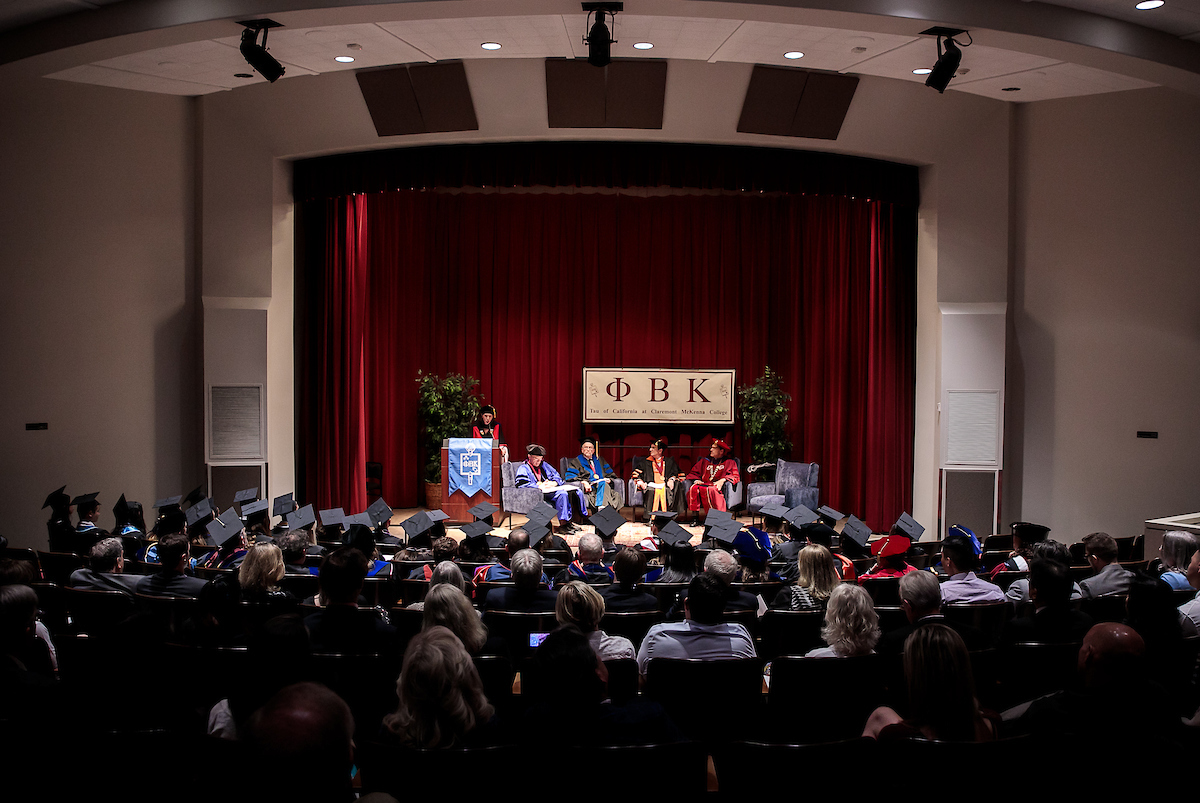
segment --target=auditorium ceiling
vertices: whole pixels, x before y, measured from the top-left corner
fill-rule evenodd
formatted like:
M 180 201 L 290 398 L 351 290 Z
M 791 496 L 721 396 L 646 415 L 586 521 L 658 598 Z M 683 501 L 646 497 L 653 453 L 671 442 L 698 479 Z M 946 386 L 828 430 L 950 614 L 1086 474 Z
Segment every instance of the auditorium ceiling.
M 1166 85 L 1200 95 L 1200 0 L 1169 0 L 1160 8 L 1140 12 L 1131 0 L 908 0 L 776 0 L 772 3 L 712 2 L 705 0 L 628 0 L 615 25 L 613 57 L 782 65 L 923 83 L 913 70 L 931 66 L 936 59 L 935 39 L 920 32 L 935 24 L 969 29 L 973 40 L 949 89 L 1016 103 Z M 0 60 L 53 79 L 186 96 L 206 95 L 264 81 L 250 71 L 239 52 L 240 18 L 269 17 L 285 26 L 269 32 L 268 49 L 287 69 L 283 79 L 414 62 L 486 59 L 586 58 L 586 17 L 578 3 L 555 0 L 451 0 L 431 2 L 337 4 L 335 0 L 12 0 L 0 3 Z M 499 43 L 500 49 L 484 50 L 483 43 Z

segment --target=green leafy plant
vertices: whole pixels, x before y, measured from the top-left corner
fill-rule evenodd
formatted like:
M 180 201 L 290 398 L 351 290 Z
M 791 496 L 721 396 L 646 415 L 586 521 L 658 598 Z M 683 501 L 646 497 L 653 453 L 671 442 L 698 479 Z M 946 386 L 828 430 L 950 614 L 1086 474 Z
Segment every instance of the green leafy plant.
M 739 408 L 744 434 L 752 441 L 752 455 L 754 464 L 770 463 L 770 468 L 760 473 L 764 475 L 773 475 L 778 458 L 789 456 L 793 445 L 786 435 L 786 428 L 790 412 L 791 396 L 781 390 L 782 377 L 766 365 L 763 375 L 752 385 L 738 387 Z
M 425 480 L 437 484 L 441 479 L 441 448 L 444 439 L 454 437 L 468 437 L 480 407 L 480 400 L 474 393 L 480 381 L 468 376 L 452 373 L 443 377 L 423 373 L 419 369 L 417 378 L 419 402 L 418 414 L 421 426 L 422 443 L 426 451 Z

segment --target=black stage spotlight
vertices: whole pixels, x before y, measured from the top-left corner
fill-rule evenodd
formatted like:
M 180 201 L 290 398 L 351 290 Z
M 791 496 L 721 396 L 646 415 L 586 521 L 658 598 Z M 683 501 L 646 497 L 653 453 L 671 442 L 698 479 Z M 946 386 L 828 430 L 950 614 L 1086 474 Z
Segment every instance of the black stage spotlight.
M 284 75 L 285 69 L 278 61 L 267 52 L 266 43 L 269 29 L 275 27 L 282 27 L 281 24 L 268 19 L 258 19 L 238 22 L 246 28 L 242 34 L 239 50 L 250 66 L 269 82 L 274 82 Z M 257 40 L 260 30 L 262 34 L 261 45 Z
M 592 11 L 596 13 L 596 21 L 590 27 L 588 32 L 583 41 L 588 47 L 589 51 L 588 62 L 594 66 L 603 67 L 611 63 L 611 46 L 616 40 L 612 38 L 609 28 L 604 23 L 605 12 L 615 18 L 615 14 L 623 10 L 623 2 L 584 2 L 581 7 L 589 13 L 589 19 Z
M 939 93 L 943 93 L 954 76 L 962 61 L 962 54 L 959 44 L 952 38 L 957 34 L 967 33 L 965 30 L 935 27 L 921 33 L 937 36 L 938 59 L 926 79 L 926 86 L 936 89 Z M 968 41 L 962 47 L 968 46 L 973 42 L 968 32 Z

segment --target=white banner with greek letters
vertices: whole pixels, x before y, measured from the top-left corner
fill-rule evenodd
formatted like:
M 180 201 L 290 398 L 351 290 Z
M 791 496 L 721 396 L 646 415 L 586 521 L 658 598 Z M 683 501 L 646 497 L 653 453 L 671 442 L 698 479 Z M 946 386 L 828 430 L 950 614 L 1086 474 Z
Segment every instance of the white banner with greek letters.
M 584 423 L 734 424 L 735 371 L 731 369 L 702 370 L 636 368 L 584 368 L 582 381 L 583 419 Z

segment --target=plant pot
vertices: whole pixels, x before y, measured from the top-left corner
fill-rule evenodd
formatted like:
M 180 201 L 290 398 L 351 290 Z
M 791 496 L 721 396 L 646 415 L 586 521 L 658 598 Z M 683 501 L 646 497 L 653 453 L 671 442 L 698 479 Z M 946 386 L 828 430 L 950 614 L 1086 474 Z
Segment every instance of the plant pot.
M 425 507 L 429 510 L 436 510 L 442 508 L 442 482 L 435 483 L 427 481 L 425 483 Z

